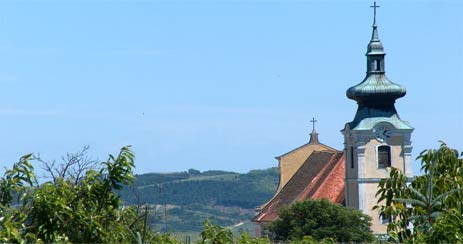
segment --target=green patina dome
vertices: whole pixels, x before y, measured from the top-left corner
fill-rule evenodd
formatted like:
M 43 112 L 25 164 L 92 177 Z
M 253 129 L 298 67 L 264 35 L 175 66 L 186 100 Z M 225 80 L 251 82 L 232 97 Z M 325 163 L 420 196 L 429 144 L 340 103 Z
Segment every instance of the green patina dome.
M 406 90 L 403 86 L 396 84 L 391 81 L 383 74 L 368 74 L 366 78 L 359 84 L 348 89 L 346 93 L 347 97 L 351 99 L 361 103 L 365 103 L 369 101 L 373 102 L 388 101 L 394 101 L 398 98 L 405 96 Z
M 347 90 L 346 94 L 349 99 L 355 100 L 360 104 L 371 105 L 371 106 L 388 104 L 393 103 L 398 98 L 405 96 L 406 90 L 404 87 L 391 81 L 386 77 L 384 61 L 385 54 L 383 46 L 378 36 L 377 26 L 374 23 L 373 28 L 372 36 L 367 48 L 367 75 L 363 81 L 355 86 L 351 87 Z
M 349 88 L 346 92 L 346 96 L 350 99 L 357 101 L 358 108 L 353 121 L 346 125 L 352 130 L 365 131 L 372 130 L 379 123 L 388 123 L 397 129 L 410 130 L 414 130 L 408 122 L 401 120 L 395 107 L 395 100 L 406 95 L 406 88 L 389 80 L 385 74 L 385 53 L 384 48 L 379 38 L 378 31 L 376 24 L 376 8 L 378 7 L 375 2 L 373 6 L 374 10 L 374 15 L 371 38 L 367 47 L 366 60 L 367 68 L 366 77 L 358 84 Z

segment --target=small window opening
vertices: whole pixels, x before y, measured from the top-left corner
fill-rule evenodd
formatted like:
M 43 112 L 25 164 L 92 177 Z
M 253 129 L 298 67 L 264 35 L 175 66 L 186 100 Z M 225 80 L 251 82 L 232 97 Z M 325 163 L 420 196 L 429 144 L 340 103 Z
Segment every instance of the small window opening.
M 380 216 L 380 220 L 381 224 L 386 225 L 384 224 L 388 224 L 392 222 L 392 216 L 386 217 L 386 215 L 385 214 L 381 214 Z
M 391 150 L 389 146 L 379 146 L 378 149 L 378 168 L 384 168 L 391 167 Z
M 375 60 L 376 66 L 375 64 L 375 69 L 376 71 L 380 71 L 380 60 Z
M 350 147 L 350 154 L 351 168 L 354 168 L 354 148 L 352 147 Z

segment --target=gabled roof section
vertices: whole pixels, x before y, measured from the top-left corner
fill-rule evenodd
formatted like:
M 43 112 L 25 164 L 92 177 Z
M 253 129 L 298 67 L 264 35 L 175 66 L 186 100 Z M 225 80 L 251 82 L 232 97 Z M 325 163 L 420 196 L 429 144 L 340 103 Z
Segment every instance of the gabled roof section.
M 318 151 L 327 151 L 338 152 L 337 150 L 324 144 L 320 143 L 318 138 L 318 134 L 315 130 L 314 126 L 310 136 L 309 142 L 280 156 L 275 158 L 279 161 L 280 177 L 278 186 L 273 195 L 267 202 L 263 203 L 260 207 L 261 208 L 265 206 L 275 198 L 283 188 L 296 173 L 299 169 L 310 156 L 313 152 Z M 314 118 L 312 121 L 313 122 L 317 121 Z
M 279 160 L 281 158 L 287 155 L 300 150 L 306 147 L 312 146 L 317 147 L 318 151 L 323 150 L 337 151 L 337 150 L 322 143 L 320 143 L 319 144 L 318 139 L 316 143 L 310 142 L 303 145 L 288 152 L 279 156 L 275 157 L 275 158 Z
M 320 143 L 319 139 L 318 138 L 318 134 L 315 130 L 315 127 L 314 127 L 310 135 L 309 143 L 307 143 L 282 155 L 275 157 L 278 160 L 287 155 L 295 152 L 305 148 L 306 147 L 310 146 L 314 147 L 314 150 L 318 150 L 319 151 L 324 150 L 328 150 L 337 151 L 337 150 L 324 144 Z M 314 120 L 313 118 L 312 122 L 316 122 L 315 118 Z
M 296 201 L 301 201 L 312 198 L 317 199 L 325 198 L 333 202 L 340 203 L 344 202 L 344 159 L 343 152 L 334 150 L 326 150 L 324 151 L 314 151 L 289 181 L 268 203 L 264 205 L 261 211 L 253 220 L 255 222 L 269 222 L 275 220 L 278 216 L 278 212 L 282 207 L 287 206 Z

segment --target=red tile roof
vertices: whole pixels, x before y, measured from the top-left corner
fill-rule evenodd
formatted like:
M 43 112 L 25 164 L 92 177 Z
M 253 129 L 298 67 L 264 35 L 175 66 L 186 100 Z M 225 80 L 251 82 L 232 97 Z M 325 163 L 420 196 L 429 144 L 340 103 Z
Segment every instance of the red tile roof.
M 278 216 L 278 211 L 283 207 L 291 204 L 296 201 L 302 201 L 306 199 L 320 199 L 324 198 L 335 203 L 344 203 L 344 180 L 345 176 L 344 169 L 344 157 L 343 152 L 327 150 L 328 151 L 314 151 L 307 159 L 299 169 L 283 188 L 263 207 L 261 211 L 253 220 L 255 222 L 269 222 L 275 220 Z

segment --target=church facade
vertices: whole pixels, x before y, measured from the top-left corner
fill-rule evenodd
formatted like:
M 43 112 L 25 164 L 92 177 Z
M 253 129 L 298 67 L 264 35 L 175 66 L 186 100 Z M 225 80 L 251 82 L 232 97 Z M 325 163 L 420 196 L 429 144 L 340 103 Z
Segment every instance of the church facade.
M 376 10 L 378 6 L 374 3 L 374 16 L 371 39 L 367 47 L 366 60 L 367 68 L 366 77 L 358 84 L 348 89 L 346 93 L 347 97 L 357 102 L 358 108 L 353 120 L 347 123 L 341 131 L 344 138 L 344 151 L 338 151 L 319 142 L 317 133 L 313 129 L 310 142 L 277 158 L 279 162 L 280 174 L 280 183 L 273 197 L 267 202 L 256 209 L 257 213 L 253 220 L 255 224 L 257 237 L 264 234 L 267 226 L 274 220 L 278 218 L 278 212 L 281 207 L 290 205 L 298 200 L 326 198 L 332 202 L 344 205 L 351 208 L 358 209 L 372 218 L 372 229 L 375 234 L 386 234 L 388 219 L 382 218 L 377 211 L 372 209 L 377 203 L 376 193 L 379 181 L 388 176 L 388 168 L 393 167 L 402 170 L 407 177 L 412 177 L 411 156 L 412 147 L 411 142 L 411 136 L 413 129 L 410 124 L 400 118 L 394 104 L 397 99 L 405 96 L 406 92 L 405 88 L 389 80 L 385 73 L 385 54 L 383 45 L 379 38 L 376 22 Z

